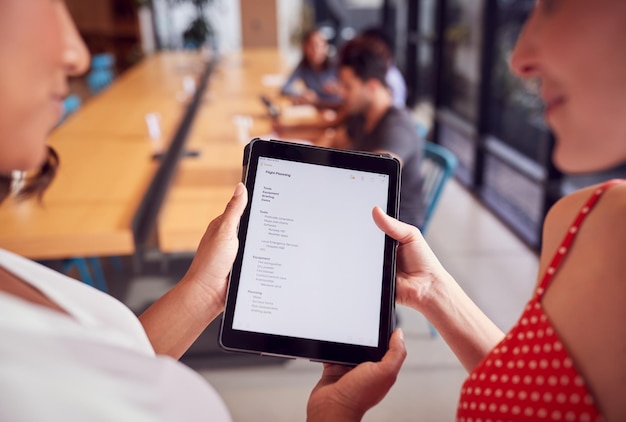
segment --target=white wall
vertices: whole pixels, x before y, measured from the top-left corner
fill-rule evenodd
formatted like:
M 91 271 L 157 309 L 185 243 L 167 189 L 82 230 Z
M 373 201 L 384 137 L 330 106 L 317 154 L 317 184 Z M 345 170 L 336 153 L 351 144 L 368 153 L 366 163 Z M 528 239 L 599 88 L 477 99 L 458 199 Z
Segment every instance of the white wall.
M 240 4 L 239 0 L 215 0 L 215 3 L 209 11 L 209 17 L 218 35 L 218 40 L 220 52 L 237 51 L 241 49 L 242 40 L 241 31 L 241 21 Z
M 239 0 L 215 0 L 205 13 L 216 33 L 218 47 L 220 54 L 241 49 L 241 21 Z M 190 3 L 169 7 L 166 0 L 153 0 L 156 18 L 157 33 L 164 48 L 182 48 L 182 34 L 189 24 L 195 17 L 195 7 Z
M 383 4 L 383 0 L 348 0 L 344 2 L 350 7 L 369 8 L 378 8 L 382 7 Z
M 299 36 L 302 30 L 303 18 L 303 10 L 304 0 L 278 0 L 277 8 L 278 14 L 278 38 L 279 48 L 283 53 L 289 62 L 295 63 L 300 57 L 300 43 Z
M 224 53 L 241 50 L 242 45 L 240 0 L 215 0 L 206 12 L 208 18 L 216 31 L 219 52 Z M 158 35 L 164 48 L 182 48 L 182 34 L 195 15 L 195 9 L 191 3 L 179 5 L 174 7 L 168 7 L 166 0 L 153 0 L 157 30 Z M 291 57 L 295 51 L 299 52 L 300 45 L 298 40 L 293 43 L 294 35 L 301 31 L 304 0 L 277 0 L 278 40 L 280 50 L 284 52 L 287 57 Z

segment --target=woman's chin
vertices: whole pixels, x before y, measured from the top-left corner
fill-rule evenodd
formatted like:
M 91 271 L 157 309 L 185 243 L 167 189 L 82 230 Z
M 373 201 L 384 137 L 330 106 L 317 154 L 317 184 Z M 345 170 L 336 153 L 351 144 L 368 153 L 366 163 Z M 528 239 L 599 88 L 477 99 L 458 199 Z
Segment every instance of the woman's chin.
M 12 170 L 16 170 L 29 172 L 38 170 L 45 162 L 47 158 L 48 152 L 48 148 L 45 144 L 43 147 L 36 152 L 31 153 L 29 156 L 22 158 L 22 160 L 13 167 Z
M 582 154 L 577 154 L 573 156 L 565 156 L 564 154 L 560 154 L 558 149 L 554 151 L 553 161 L 554 165 L 564 174 L 574 175 L 596 173 L 608 170 L 625 163 L 626 159 L 621 159 L 618 157 L 593 157 L 592 155 L 582 156 Z

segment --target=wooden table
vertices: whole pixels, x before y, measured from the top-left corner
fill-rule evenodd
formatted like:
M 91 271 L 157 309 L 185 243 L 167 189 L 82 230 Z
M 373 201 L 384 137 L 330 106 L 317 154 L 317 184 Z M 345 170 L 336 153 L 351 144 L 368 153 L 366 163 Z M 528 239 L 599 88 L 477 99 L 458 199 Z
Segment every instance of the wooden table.
M 192 77 L 197 79 L 206 65 L 196 53 L 163 53 L 146 59 L 123 75 L 101 94 L 90 100 L 51 134 L 49 142 L 59 153 L 61 162 L 57 177 L 44 197 L 43 207 L 32 201 L 20 203 L 10 200 L 0 206 L 0 247 L 34 259 L 58 259 L 76 256 L 99 256 L 132 254 L 135 250 L 131 222 L 160 163 L 152 159 L 153 145 L 148 135 L 144 118 L 146 113 L 159 113 L 161 117 L 162 143 L 166 147 L 185 112 L 188 98 L 183 91 L 183 78 Z
M 272 131 L 271 119 L 259 98 L 261 94 L 276 98 L 280 88 L 273 86 L 264 86 L 262 82 L 265 75 L 285 74 L 290 70 L 276 49 L 257 49 L 229 55 L 221 59 L 209 82 L 207 98 L 203 107 L 199 110 L 187 143 L 187 149 L 196 149 L 202 154 L 198 157 L 180 160 L 176 175 L 158 219 L 157 232 L 159 249 L 166 253 L 189 252 L 194 251 L 209 222 L 222 212 L 242 174 L 242 155 L 245 142 L 240 142 L 236 125 L 232 121 L 237 115 L 249 116 L 254 121 L 246 140 L 259 136 L 269 135 Z

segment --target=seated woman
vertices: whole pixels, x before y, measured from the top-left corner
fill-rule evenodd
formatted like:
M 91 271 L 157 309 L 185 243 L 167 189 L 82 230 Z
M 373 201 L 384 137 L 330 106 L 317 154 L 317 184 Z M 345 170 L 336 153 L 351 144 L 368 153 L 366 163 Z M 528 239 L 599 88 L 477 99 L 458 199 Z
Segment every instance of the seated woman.
M 335 108 L 341 105 L 341 98 L 338 91 L 336 69 L 328 54 L 328 42 L 317 28 L 305 34 L 302 45 L 303 53 L 302 59 L 289 77 L 281 90 L 281 94 L 290 97 L 295 104 L 309 104 L 321 108 Z M 298 89 L 297 82 L 304 83 L 305 89 Z

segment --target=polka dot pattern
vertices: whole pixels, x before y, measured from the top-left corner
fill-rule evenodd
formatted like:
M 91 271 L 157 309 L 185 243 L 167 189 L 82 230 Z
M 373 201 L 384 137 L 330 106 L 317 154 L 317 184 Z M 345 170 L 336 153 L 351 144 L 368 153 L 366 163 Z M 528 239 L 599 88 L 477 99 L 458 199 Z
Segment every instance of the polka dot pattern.
M 588 392 L 583 378 L 578 375 L 574 364 L 547 318 L 541 318 L 544 314 L 541 307 L 532 306 L 527 309 L 511 332 L 512 336 L 508 336 L 497 346 L 490 353 L 469 376 L 461 391 L 461 400 L 457 415 L 459 421 L 475 421 L 479 420 L 506 421 L 539 420 L 552 421 L 582 420 L 597 421 L 601 420 L 593 398 Z M 543 336 L 537 335 L 541 331 Z
M 584 380 L 578 373 L 575 364 L 569 356 L 565 346 L 552 326 L 541 305 L 541 299 L 579 230 L 582 223 L 602 194 L 612 185 L 623 181 L 614 180 L 606 183 L 594 191 L 567 232 L 564 239 L 546 270 L 533 298 L 529 302 L 518 322 L 505 337 L 472 372 L 463 385 L 456 419 L 461 422 L 496 421 L 602 421 L 594 400 L 588 390 Z

